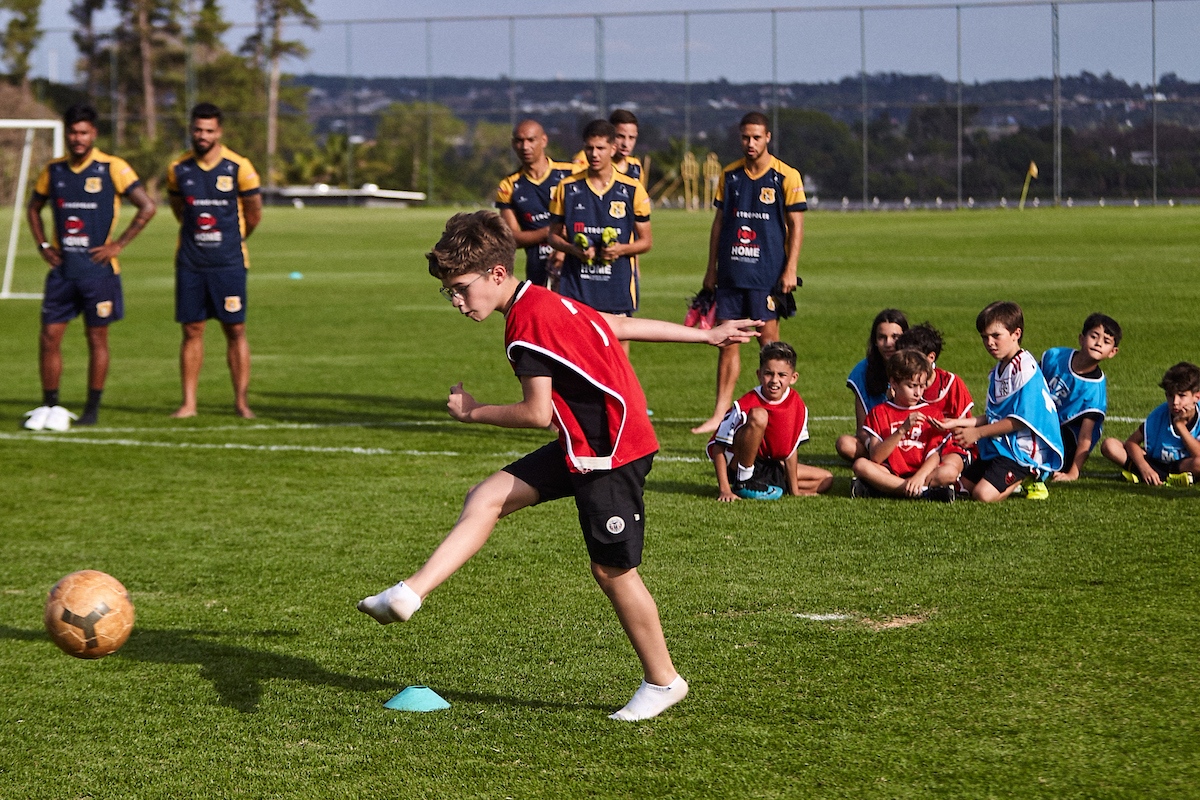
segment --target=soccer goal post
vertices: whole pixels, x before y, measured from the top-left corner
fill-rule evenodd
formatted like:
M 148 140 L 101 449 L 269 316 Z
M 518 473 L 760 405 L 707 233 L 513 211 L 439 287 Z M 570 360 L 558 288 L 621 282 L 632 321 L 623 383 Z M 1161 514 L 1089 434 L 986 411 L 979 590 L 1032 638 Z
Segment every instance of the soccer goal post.
M 0 119 L 0 129 L 13 129 L 26 131 L 13 204 L 13 212 L 8 240 L 3 278 L 0 288 L 0 299 L 40 299 L 42 294 L 14 293 L 11 290 L 21 224 L 23 217 L 22 211 L 26 200 L 27 188 L 35 134 L 37 130 L 50 130 L 52 134 L 52 151 L 55 158 L 63 157 L 64 151 L 63 136 L 64 130 L 63 123 L 58 120 L 13 119 Z

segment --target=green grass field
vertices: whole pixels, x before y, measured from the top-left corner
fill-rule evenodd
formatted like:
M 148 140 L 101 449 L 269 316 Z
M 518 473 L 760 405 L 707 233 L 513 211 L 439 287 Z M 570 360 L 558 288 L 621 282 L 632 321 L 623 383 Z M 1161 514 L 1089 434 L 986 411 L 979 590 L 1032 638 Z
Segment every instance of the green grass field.
M 1200 797 L 1200 492 L 1128 486 L 1096 455 L 1077 484 L 1051 487 L 1050 501 L 993 506 L 848 499 L 848 470 L 834 463 L 833 438 L 852 427 L 846 372 L 863 355 L 871 316 L 887 305 L 934 322 L 947 336 L 942 365 L 963 375 L 979 399 L 990 363 L 972 323 L 987 301 L 1012 298 L 1025 306 L 1029 350 L 1073 343 L 1086 313 L 1103 309 L 1126 328 L 1120 354 L 1109 364 L 1110 434 L 1123 437 L 1163 398 L 1156 382 L 1173 362 L 1200 359 L 1200 210 L 1179 208 L 807 216 L 799 315 L 782 329 L 800 353 L 800 388 L 816 420 L 800 458 L 832 467 L 838 479 L 830 497 L 722 505 L 692 425 L 711 411 L 716 352 L 699 346 L 634 344 L 633 355 L 663 446 L 648 483 L 645 580 L 657 597 L 674 660 L 693 687 L 686 702 L 647 724 L 609 722 L 640 680 L 637 661 L 589 571 L 570 501 L 529 509 L 501 523 L 486 549 L 434 594 L 411 623 L 383 628 L 354 610 L 355 601 L 414 571 L 454 521 L 467 488 L 548 436 L 456 424 L 444 412 L 446 389 L 460 379 L 480 400 L 512 402 L 520 390 L 503 357 L 501 320 L 464 321 L 438 296 L 423 259 L 448 210 L 269 210 L 251 245 L 250 316 L 255 422 L 234 418 L 220 332 L 211 327 L 197 419 L 169 420 L 179 400 L 171 260 L 175 231 L 166 208 L 123 258 L 127 319 L 112 329 L 113 362 L 99 427 L 46 436 L 19 431 L 20 415 L 41 402 L 36 369 L 37 302 L 0 301 L 0 798 L 931 797 Z M 85 567 L 113 573 L 131 590 L 139 621 L 125 648 L 100 662 L 77 661 L 57 651 L 40 626 L 45 594 L 60 576 Z M 710 216 L 661 211 L 654 216 L 655 248 L 644 262 L 644 315 L 679 320 L 702 275 Z M 78 411 L 84 399 L 86 354 L 78 321 L 68 330 L 62 403 Z M 387 711 L 382 703 L 410 683 L 433 686 L 453 707 L 430 715 Z M 38 291 L 43 270 L 26 242 L 15 290 Z M 746 347 L 741 390 L 753 384 L 753 353 Z

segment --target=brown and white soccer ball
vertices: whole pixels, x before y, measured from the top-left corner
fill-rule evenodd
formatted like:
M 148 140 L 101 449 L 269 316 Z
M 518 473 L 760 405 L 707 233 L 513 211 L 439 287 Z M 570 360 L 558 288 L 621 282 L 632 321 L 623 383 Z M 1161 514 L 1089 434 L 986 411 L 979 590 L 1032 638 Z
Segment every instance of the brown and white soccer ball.
M 44 624 L 53 641 L 62 650 L 72 656 L 85 659 L 99 659 L 114 652 L 126 642 L 134 626 L 135 610 L 127 590 L 118 580 L 103 572 L 95 570 L 83 570 L 65 576 L 51 590 L 45 606 Z

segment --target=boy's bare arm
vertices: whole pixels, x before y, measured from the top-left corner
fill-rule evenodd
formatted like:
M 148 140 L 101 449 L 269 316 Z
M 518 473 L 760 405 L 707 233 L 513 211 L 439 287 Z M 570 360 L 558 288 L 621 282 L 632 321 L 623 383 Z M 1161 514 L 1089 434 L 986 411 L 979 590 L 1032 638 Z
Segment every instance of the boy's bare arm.
M 757 329 L 764 324 L 759 320 L 732 320 L 707 330 L 700 329 L 660 320 L 620 316 L 601 313 L 619 340 L 628 341 L 694 343 L 708 344 L 714 346 L 746 342 L 759 336 Z
M 905 431 L 898 429 L 883 440 L 877 440 L 869 434 L 865 434 L 869 459 L 876 463 L 882 464 L 892 453 L 903 437 Z M 864 430 L 860 428 L 860 435 Z
M 1088 456 L 1091 449 L 1095 431 L 1095 421 L 1089 418 L 1082 420 L 1076 444 L 1076 451 L 1072 462 L 1067 469 L 1054 473 L 1053 479 L 1057 481 L 1069 481 L 1077 479 L 1081 473 L 1082 467 Z
M 458 421 L 479 423 L 509 428 L 546 428 L 553 422 L 553 409 L 551 397 L 551 378 L 547 376 L 520 376 L 524 399 L 517 403 L 504 405 L 480 404 L 464 389 L 461 382 L 451 388 L 447 404 L 450 415 Z
M 724 502 L 730 502 L 739 499 L 733 492 L 728 477 L 728 463 L 724 447 L 718 443 L 717 448 L 717 452 L 713 454 L 713 462 L 716 473 L 719 491 L 717 500 Z
M 1147 462 L 1144 448 L 1141 446 L 1144 442 L 1144 422 L 1130 436 L 1125 442 L 1125 450 L 1136 471 L 1146 484 L 1154 486 L 1161 485 L 1162 482 L 1157 473 Z
M 1173 420 L 1172 424 L 1181 439 L 1183 444 L 1192 459 L 1200 458 L 1200 442 L 1192 434 L 1185 420 Z
M 982 418 L 974 418 L 974 425 L 962 427 L 955 431 L 953 437 L 955 442 L 962 446 L 972 445 L 981 439 L 1002 436 L 1027 427 L 1024 423 L 1015 418 L 1007 417 L 996 422 L 988 424 L 981 424 Z
M 713 223 L 710 230 L 709 255 L 705 276 L 703 282 L 703 288 L 712 291 L 716 289 L 717 267 L 717 260 L 721 233 L 723 224 L 722 219 L 723 209 L 716 209 Z
M 799 483 L 798 466 L 798 452 L 795 449 L 784 461 L 787 478 L 789 494 L 793 496 L 800 496 L 801 494 Z

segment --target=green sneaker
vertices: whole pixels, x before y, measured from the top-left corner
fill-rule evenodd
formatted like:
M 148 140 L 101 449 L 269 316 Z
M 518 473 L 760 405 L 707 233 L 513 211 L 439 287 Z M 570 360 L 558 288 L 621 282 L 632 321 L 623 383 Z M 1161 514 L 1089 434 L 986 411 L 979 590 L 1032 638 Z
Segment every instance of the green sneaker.
M 1166 484 L 1174 488 L 1187 488 L 1193 485 L 1193 475 L 1189 472 L 1183 473 L 1172 473 L 1167 476 Z
M 1024 490 L 1024 496 L 1029 500 L 1045 500 L 1049 498 L 1049 493 L 1045 483 L 1042 481 L 1036 481 L 1032 479 L 1027 479 L 1021 483 Z
M 1136 474 L 1127 470 L 1122 470 L 1121 475 L 1128 482 L 1134 484 L 1139 484 L 1141 481 L 1140 477 Z

